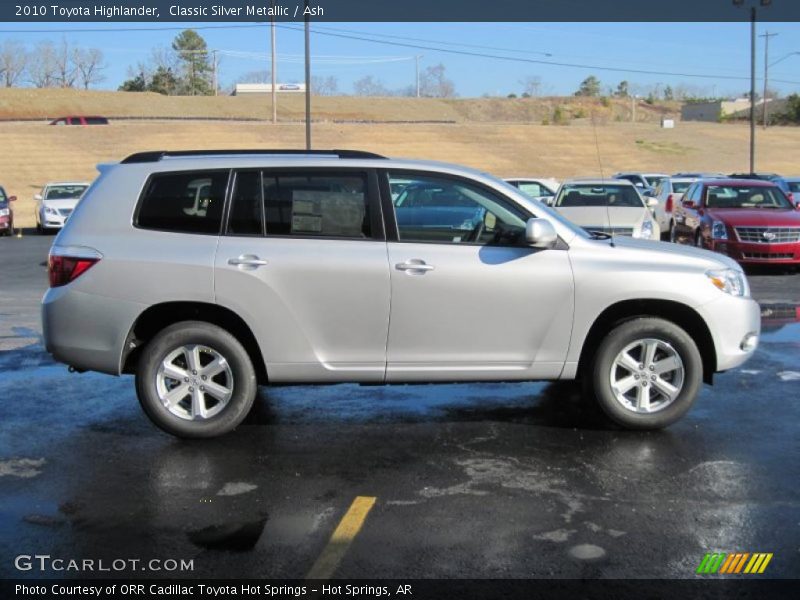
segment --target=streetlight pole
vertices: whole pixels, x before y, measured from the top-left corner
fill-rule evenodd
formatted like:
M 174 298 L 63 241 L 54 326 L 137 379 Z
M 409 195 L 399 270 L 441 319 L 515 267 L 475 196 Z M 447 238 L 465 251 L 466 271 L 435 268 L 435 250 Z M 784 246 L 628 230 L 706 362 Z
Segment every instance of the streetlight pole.
M 415 69 L 416 91 L 416 97 L 419 98 L 420 96 L 420 88 L 419 65 L 419 61 L 424 55 L 415 55 Z
M 304 32 L 305 32 L 305 105 L 306 139 L 306 150 L 311 150 L 311 80 L 310 57 L 310 20 L 308 6 L 308 0 L 305 0 Z
M 769 38 L 779 35 L 777 33 L 766 32 L 760 36 L 765 38 L 764 76 L 764 82 L 762 98 L 763 112 L 763 128 L 767 130 L 768 124 L 768 105 L 767 101 L 768 87 L 769 54 Z
M 756 83 L 756 1 L 763 7 L 769 6 L 773 0 L 749 0 L 754 4 L 750 7 L 751 41 L 751 75 L 750 100 L 750 173 L 755 173 L 755 105 Z M 733 4 L 737 7 L 743 6 L 746 0 L 733 0 Z
M 273 124 L 277 124 L 277 109 L 276 70 L 276 28 L 274 10 L 274 0 L 271 0 L 271 82 L 272 114 L 272 120 Z

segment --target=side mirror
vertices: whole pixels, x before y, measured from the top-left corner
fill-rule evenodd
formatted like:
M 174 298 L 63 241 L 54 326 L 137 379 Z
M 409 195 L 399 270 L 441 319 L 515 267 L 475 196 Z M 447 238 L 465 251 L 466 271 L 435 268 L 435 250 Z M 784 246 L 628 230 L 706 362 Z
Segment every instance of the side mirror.
M 795 205 L 798 211 L 799 209 L 800 211 L 800 200 L 797 200 L 795 203 Z
M 658 199 L 654 197 L 647 197 L 646 202 L 647 206 L 651 208 L 655 208 L 659 203 Z
M 7 198 L 9 202 L 13 202 L 17 200 L 17 196 L 11 196 Z
M 37 193 L 36 195 L 35 193 L 34 199 L 37 201 L 41 201 L 42 199 L 42 195 Z
M 554 227 L 550 221 L 540 218 L 531 218 L 526 222 L 525 239 L 527 244 L 536 248 L 551 248 L 556 244 L 558 237 Z

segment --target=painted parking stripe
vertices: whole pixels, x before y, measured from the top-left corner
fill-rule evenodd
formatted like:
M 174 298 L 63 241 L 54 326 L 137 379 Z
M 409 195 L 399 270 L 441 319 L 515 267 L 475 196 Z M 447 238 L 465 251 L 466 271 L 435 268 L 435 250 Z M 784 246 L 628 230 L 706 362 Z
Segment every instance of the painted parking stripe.
M 314 564 L 305 579 L 329 579 L 335 572 L 354 539 L 361 529 L 369 513 L 376 501 L 375 497 L 360 496 L 355 498 L 350 507 L 339 523 L 322 553 Z

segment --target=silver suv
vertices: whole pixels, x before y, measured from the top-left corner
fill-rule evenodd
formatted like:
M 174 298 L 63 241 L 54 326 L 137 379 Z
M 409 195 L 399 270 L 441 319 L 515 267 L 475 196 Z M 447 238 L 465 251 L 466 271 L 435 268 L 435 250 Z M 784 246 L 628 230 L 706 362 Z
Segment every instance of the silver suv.
M 48 351 L 75 370 L 135 374 L 137 395 L 146 414 L 161 428 L 180 437 L 213 437 L 234 429 L 252 408 L 258 384 L 395 383 L 580 379 L 608 416 L 622 426 L 638 429 L 663 428 L 680 418 L 692 405 L 703 381 L 710 383 L 714 373 L 741 365 L 755 351 L 760 331 L 759 306 L 750 298 L 746 278 L 734 260 L 708 251 L 656 242 L 588 233 L 501 180 L 473 170 L 441 163 L 391 159 L 358 151 L 193 151 L 136 153 L 117 164 L 99 166 L 100 174 L 56 239 L 49 259 L 50 287 L 43 300 L 44 335 Z

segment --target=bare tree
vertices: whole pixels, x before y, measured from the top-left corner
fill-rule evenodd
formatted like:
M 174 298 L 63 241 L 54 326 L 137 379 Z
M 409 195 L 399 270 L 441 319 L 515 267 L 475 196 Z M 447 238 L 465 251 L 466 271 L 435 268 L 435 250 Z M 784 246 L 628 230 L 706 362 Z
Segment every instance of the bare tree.
M 311 89 L 314 94 L 320 96 L 332 96 L 337 94 L 338 90 L 338 79 L 334 76 L 323 77 L 321 76 L 313 76 L 311 79 Z
M 354 91 L 357 96 L 386 96 L 391 95 L 389 91 L 379 79 L 377 79 L 371 75 L 368 75 L 356 81 L 353 84 Z
M 0 48 L 0 76 L 5 87 L 11 87 L 15 85 L 25 71 L 28 59 L 28 54 L 22 44 L 15 40 L 5 40 Z
M 58 80 L 58 69 L 55 46 L 51 42 L 45 41 L 39 43 L 30 55 L 27 71 L 30 82 L 37 88 L 53 87 Z
M 68 41 L 64 38 L 61 42 L 55 49 L 56 80 L 58 85 L 63 88 L 73 88 L 78 75 L 78 71 L 73 61 L 73 53 Z
M 527 95 L 533 97 L 539 96 L 541 89 L 541 78 L 537 76 L 528 76 L 519 81 L 522 87 L 522 93 Z
M 427 97 L 450 98 L 456 96 L 454 83 L 445 76 L 446 67 L 441 63 L 437 65 L 427 67 L 420 77 L 420 86 L 421 96 Z
M 91 84 L 102 81 L 106 78 L 102 73 L 106 66 L 103 59 L 103 55 L 102 51 L 96 48 L 74 48 L 72 52 L 72 59 L 78 80 L 84 89 L 88 89 Z
M 237 79 L 240 83 L 269 83 L 271 74 L 270 70 L 264 69 L 260 70 L 249 71 Z

